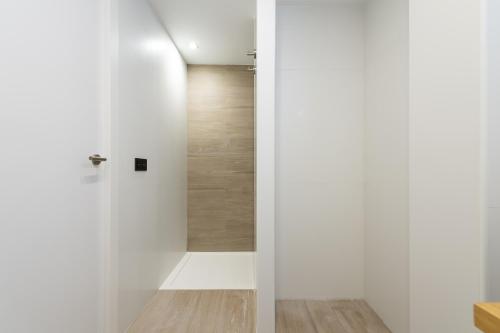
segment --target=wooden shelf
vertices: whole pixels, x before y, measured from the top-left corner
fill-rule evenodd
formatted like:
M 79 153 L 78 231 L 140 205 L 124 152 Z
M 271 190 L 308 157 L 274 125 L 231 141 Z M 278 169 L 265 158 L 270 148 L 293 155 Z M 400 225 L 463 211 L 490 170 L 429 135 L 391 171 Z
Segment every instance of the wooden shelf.
M 474 307 L 474 319 L 476 327 L 486 333 L 500 333 L 500 303 L 484 303 L 480 304 L 476 304 Z

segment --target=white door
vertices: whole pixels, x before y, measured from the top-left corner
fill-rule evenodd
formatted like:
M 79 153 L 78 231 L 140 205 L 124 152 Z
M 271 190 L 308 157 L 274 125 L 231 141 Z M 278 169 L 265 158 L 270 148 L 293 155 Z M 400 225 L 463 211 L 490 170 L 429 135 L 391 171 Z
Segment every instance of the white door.
M 94 168 L 88 159 L 91 154 L 106 154 L 102 143 L 107 135 L 103 121 L 107 96 L 103 86 L 102 39 L 103 20 L 102 1 L 98 0 L 5 0 L 0 2 L 0 229 L 0 332 L 77 333 L 92 333 L 101 331 L 102 297 L 102 282 L 100 240 L 103 228 L 101 196 L 105 187 L 107 162 Z

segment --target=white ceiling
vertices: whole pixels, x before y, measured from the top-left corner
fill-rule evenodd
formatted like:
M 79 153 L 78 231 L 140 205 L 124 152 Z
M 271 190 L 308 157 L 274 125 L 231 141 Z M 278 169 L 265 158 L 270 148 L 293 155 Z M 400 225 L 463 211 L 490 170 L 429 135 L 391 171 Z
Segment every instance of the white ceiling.
M 187 63 L 192 64 L 247 65 L 253 64 L 253 58 L 246 56 L 246 51 L 254 48 L 254 26 L 256 6 L 255 0 L 150 0 L 158 13 L 171 37 Z M 189 47 L 193 41 L 200 47 L 194 50 Z

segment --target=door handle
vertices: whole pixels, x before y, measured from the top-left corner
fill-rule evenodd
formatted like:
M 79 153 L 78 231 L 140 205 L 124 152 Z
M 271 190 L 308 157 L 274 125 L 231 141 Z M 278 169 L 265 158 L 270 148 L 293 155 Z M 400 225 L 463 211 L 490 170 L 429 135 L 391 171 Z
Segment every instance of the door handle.
M 246 55 L 249 56 L 256 58 L 257 56 L 257 51 L 255 50 L 250 50 L 246 52 Z
M 103 157 L 102 158 L 99 154 L 95 154 L 91 156 L 89 156 L 89 160 L 91 161 L 94 166 L 97 166 L 101 164 L 101 162 L 107 161 L 107 158 Z

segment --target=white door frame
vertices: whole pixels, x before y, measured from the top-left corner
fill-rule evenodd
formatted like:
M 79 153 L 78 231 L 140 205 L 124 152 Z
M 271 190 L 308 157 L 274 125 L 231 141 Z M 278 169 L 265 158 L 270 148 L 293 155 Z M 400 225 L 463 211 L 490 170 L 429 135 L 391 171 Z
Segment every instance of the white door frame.
M 275 329 L 275 48 L 275 42 L 276 0 L 257 0 L 257 21 L 256 38 L 257 48 L 256 105 L 256 266 L 257 288 L 257 333 L 273 333 Z

